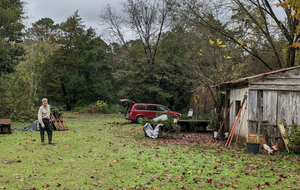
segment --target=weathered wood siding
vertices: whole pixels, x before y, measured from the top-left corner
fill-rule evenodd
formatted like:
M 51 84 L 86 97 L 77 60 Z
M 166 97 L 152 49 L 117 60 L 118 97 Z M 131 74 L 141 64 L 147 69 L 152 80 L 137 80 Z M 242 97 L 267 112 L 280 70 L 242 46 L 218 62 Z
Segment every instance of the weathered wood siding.
M 250 89 L 255 90 L 272 90 L 277 91 L 281 90 L 290 91 L 300 91 L 300 67 L 296 69 L 290 70 L 272 74 L 263 76 L 263 77 L 254 78 L 249 80 L 250 85 Z
M 249 104 L 248 119 L 251 120 L 263 120 L 263 116 L 262 112 L 263 112 L 261 105 L 262 105 L 261 100 L 261 91 L 253 90 L 249 90 Z M 249 133 L 252 134 L 256 134 L 257 132 L 257 122 L 249 122 Z M 245 127 L 248 128 L 248 125 Z
M 278 104 L 277 95 L 277 91 L 263 91 L 263 118 L 264 120 L 268 120 L 271 122 L 267 123 L 269 125 L 264 125 L 262 134 L 264 134 L 266 138 L 266 143 L 270 145 L 274 145 L 276 142 L 280 144 L 282 144 L 279 139 L 281 137 L 280 134 L 278 136 L 279 129 L 278 131 L 277 122 L 278 124 L 277 117 L 277 109 Z
M 248 88 L 240 88 L 242 89 L 238 89 L 230 90 L 230 102 L 234 101 L 233 102 L 233 104 L 230 109 L 229 128 L 229 132 L 230 132 L 232 128 L 236 118 L 236 106 L 235 101 L 241 101 L 241 103 L 242 103 L 244 96 L 247 90 L 248 96 L 246 102 L 245 102 L 242 110 L 241 111 L 240 116 L 236 125 L 235 132 L 234 131 L 235 137 L 238 133 L 238 129 L 239 130 L 242 118 L 244 113 L 246 103 L 248 106 L 249 104 L 249 95 Z M 248 131 L 247 127 L 244 126 L 247 126 L 248 114 L 248 109 L 249 108 L 247 107 L 241 128 L 240 133 L 239 139 L 242 141 L 245 141 Z
M 260 111 L 260 104 L 261 106 L 259 91 L 249 90 L 249 114 L 248 116 L 250 120 L 269 120 L 270 122 L 265 124 L 261 129 L 261 133 L 265 135 L 267 144 L 272 145 L 278 143 L 281 149 L 284 149 L 284 146 L 278 126 L 277 127 L 278 122 L 283 122 L 289 135 L 291 123 L 300 123 L 300 116 L 299 118 L 300 110 L 300 92 L 290 91 L 273 91 L 267 90 L 263 91 L 263 101 L 262 114 Z M 257 134 L 257 122 L 253 122 L 249 121 L 249 134 Z
M 276 73 L 263 75 L 247 79 L 248 81 L 248 86 L 243 88 L 237 87 L 230 89 L 230 102 L 234 100 L 234 103 L 230 109 L 229 126 L 229 131 L 231 130 L 236 118 L 235 112 L 236 108 L 235 100 L 239 100 L 242 101 L 246 90 L 248 93 L 247 103 L 248 105 L 240 133 L 239 141 L 244 141 L 248 133 L 248 124 L 247 120 L 269 120 L 270 122 L 266 125 L 262 125 L 261 129 L 261 133 L 266 135 L 268 144 L 274 145 L 276 142 L 283 146 L 280 132 L 277 126 L 278 122 L 283 122 L 286 127 L 288 134 L 290 134 L 289 128 L 292 123 L 300 123 L 300 68 L 293 69 Z M 257 122 L 249 122 L 249 134 L 257 134 Z M 235 135 L 237 135 L 244 109 L 243 108 L 235 130 Z

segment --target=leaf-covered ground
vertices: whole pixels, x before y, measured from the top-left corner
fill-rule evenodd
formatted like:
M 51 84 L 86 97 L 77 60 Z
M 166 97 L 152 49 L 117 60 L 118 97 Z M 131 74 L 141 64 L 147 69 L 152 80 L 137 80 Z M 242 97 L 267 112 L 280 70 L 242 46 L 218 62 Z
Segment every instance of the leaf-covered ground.
M 224 141 L 213 141 L 210 133 L 189 133 L 173 134 L 167 138 L 159 139 L 151 139 L 143 136 L 142 126 L 136 124 L 132 124 L 124 120 L 122 115 L 96 115 L 65 113 L 65 119 L 70 131 L 54 131 L 53 140 L 58 144 L 41 146 L 39 132 L 29 132 L 21 131 L 10 134 L 0 134 L 0 141 L 1 152 L 0 157 L 0 189 L 117 189 L 197 189 L 201 188 L 240 189 L 300 189 L 299 156 L 278 152 L 272 156 L 267 154 L 263 151 L 256 155 L 247 154 L 244 147 L 224 149 Z M 28 123 L 13 123 L 13 128 L 23 128 Z

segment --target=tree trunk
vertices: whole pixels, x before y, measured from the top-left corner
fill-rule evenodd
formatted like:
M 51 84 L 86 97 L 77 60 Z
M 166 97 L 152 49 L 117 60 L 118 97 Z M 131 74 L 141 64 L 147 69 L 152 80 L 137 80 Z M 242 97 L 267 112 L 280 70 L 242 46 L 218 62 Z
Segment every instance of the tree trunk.
M 290 51 L 290 61 L 289 59 L 290 63 L 289 61 L 289 67 L 291 67 L 295 66 L 295 56 L 296 52 L 294 47 L 289 47 Z
M 67 110 L 70 111 L 71 110 L 71 106 L 68 100 L 66 99 L 67 93 L 64 85 L 63 82 L 61 83 L 64 97 L 64 102 L 65 102 L 67 106 Z

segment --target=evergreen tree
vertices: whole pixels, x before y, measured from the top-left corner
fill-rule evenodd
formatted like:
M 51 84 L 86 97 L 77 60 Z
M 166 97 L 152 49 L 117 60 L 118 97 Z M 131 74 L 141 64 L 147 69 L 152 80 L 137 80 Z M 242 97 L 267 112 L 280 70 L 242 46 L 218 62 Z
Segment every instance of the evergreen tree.
M 53 53 L 54 54 L 47 59 L 45 65 L 46 75 L 43 76 L 43 82 L 48 97 L 55 101 L 64 102 L 68 110 L 75 106 L 85 105 L 99 100 L 103 100 L 107 101 L 112 99 L 110 93 L 110 82 L 112 78 L 110 73 L 112 69 L 107 58 L 108 46 L 98 37 L 93 29 L 85 30 L 83 24 L 77 10 L 75 13 L 68 18 L 66 22 L 61 23 L 59 27 L 60 29 L 59 35 L 56 38 L 56 43 L 61 47 Z
M 15 1 L 7 0 L 1 0 L 0 3 L 0 75 L 4 73 L 10 73 L 14 71 L 14 66 L 18 64 L 20 60 L 19 56 L 22 56 L 24 53 L 24 49 L 19 44 L 22 40 L 23 35 L 22 30 L 24 26 L 21 21 L 24 19 L 24 12 L 23 8 L 24 6 L 24 2 L 19 0 L 13 0 Z

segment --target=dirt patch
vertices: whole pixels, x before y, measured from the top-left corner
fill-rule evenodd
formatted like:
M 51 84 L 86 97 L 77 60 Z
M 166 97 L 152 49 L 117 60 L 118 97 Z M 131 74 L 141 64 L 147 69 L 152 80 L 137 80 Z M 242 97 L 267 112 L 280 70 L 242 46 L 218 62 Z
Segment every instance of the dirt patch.
M 64 119 L 68 118 L 66 119 L 73 119 L 77 117 L 65 117 L 63 116 L 60 118 Z
M 194 143 L 198 144 L 215 145 L 222 145 L 226 143 L 226 140 L 217 140 L 213 139 L 213 137 L 211 133 L 201 133 L 187 132 L 183 132 L 185 133 L 175 134 L 170 134 L 168 137 L 162 138 L 160 140 L 166 143 L 179 144 Z

